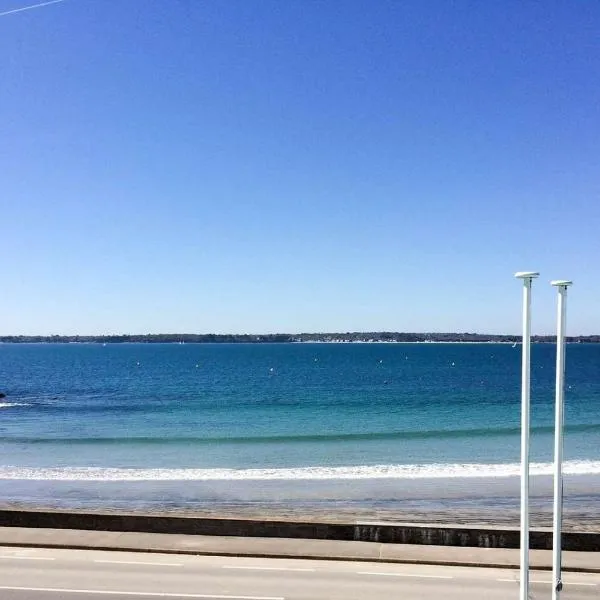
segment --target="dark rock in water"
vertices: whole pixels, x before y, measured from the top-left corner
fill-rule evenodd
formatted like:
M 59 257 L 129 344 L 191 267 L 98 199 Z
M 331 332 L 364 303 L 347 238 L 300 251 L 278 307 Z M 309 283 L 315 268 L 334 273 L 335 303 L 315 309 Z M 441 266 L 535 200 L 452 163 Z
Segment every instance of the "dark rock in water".
M 2 392 L 0 392 L 0 399 L 5 398 L 6 396 L 6 394 Z

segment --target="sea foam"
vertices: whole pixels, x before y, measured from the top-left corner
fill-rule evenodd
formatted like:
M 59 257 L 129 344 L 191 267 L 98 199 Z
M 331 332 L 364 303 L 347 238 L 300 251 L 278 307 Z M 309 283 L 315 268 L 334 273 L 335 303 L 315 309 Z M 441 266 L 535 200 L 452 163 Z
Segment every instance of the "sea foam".
M 335 467 L 317 466 L 294 468 L 252 469 L 213 469 L 183 468 L 177 469 L 155 468 L 67 467 L 35 468 L 8 466 L 0 467 L 0 480 L 77 481 L 209 481 L 323 480 L 413 479 L 497 478 L 508 477 L 517 477 L 520 473 L 519 463 L 491 464 L 459 463 L 451 464 L 431 464 L 379 465 L 341 466 Z M 565 475 L 600 475 L 600 461 L 584 460 L 574 460 L 563 463 L 563 471 Z M 552 463 L 531 463 L 530 474 L 536 476 L 552 474 Z

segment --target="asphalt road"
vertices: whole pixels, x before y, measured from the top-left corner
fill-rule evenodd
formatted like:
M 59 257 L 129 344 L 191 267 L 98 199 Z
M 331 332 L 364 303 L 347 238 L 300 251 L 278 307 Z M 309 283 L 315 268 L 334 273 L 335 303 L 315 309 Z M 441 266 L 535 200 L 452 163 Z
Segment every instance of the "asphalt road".
M 155 598 L 222 600 L 369 600 L 383 599 L 422 600 L 429 598 L 449 600 L 504 600 L 518 597 L 518 571 L 499 569 L 284 559 L 266 559 L 65 550 L 0 548 L 0 599 L 5 600 L 133 600 L 151 600 Z M 590 600 L 600 598 L 600 574 L 567 573 L 561 600 Z M 550 572 L 532 572 L 532 600 L 550 599 Z

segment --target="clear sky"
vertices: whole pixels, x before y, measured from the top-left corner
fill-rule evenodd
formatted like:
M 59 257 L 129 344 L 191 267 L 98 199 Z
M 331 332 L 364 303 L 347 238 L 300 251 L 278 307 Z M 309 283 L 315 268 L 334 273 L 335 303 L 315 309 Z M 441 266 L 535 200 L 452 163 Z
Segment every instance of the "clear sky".
M 69 0 L 0 17 L 0 216 L 2 224 L 0 334 L 199 332 L 277 332 L 369 330 L 519 332 L 521 287 L 512 274 L 519 270 L 541 270 L 534 292 L 534 332 L 554 332 L 555 292 L 547 283 L 554 278 L 573 278 L 569 299 L 569 334 L 600 333 L 600 2 L 497 0 L 492 1 L 130 0 Z M 33 4 L 36 0 L 0 0 L 0 13 Z

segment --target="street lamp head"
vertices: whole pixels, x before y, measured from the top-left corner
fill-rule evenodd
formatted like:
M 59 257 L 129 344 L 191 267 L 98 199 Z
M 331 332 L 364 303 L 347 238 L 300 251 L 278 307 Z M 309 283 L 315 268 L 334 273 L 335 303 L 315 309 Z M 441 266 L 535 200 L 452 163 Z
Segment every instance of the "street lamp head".
M 573 282 L 569 280 L 553 280 L 552 282 L 551 280 L 551 285 L 557 287 L 566 287 L 572 285 Z
M 539 276 L 539 272 L 529 272 L 525 271 L 523 272 L 519 272 L 515 273 L 515 277 L 521 279 L 531 279 L 536 278 Z

